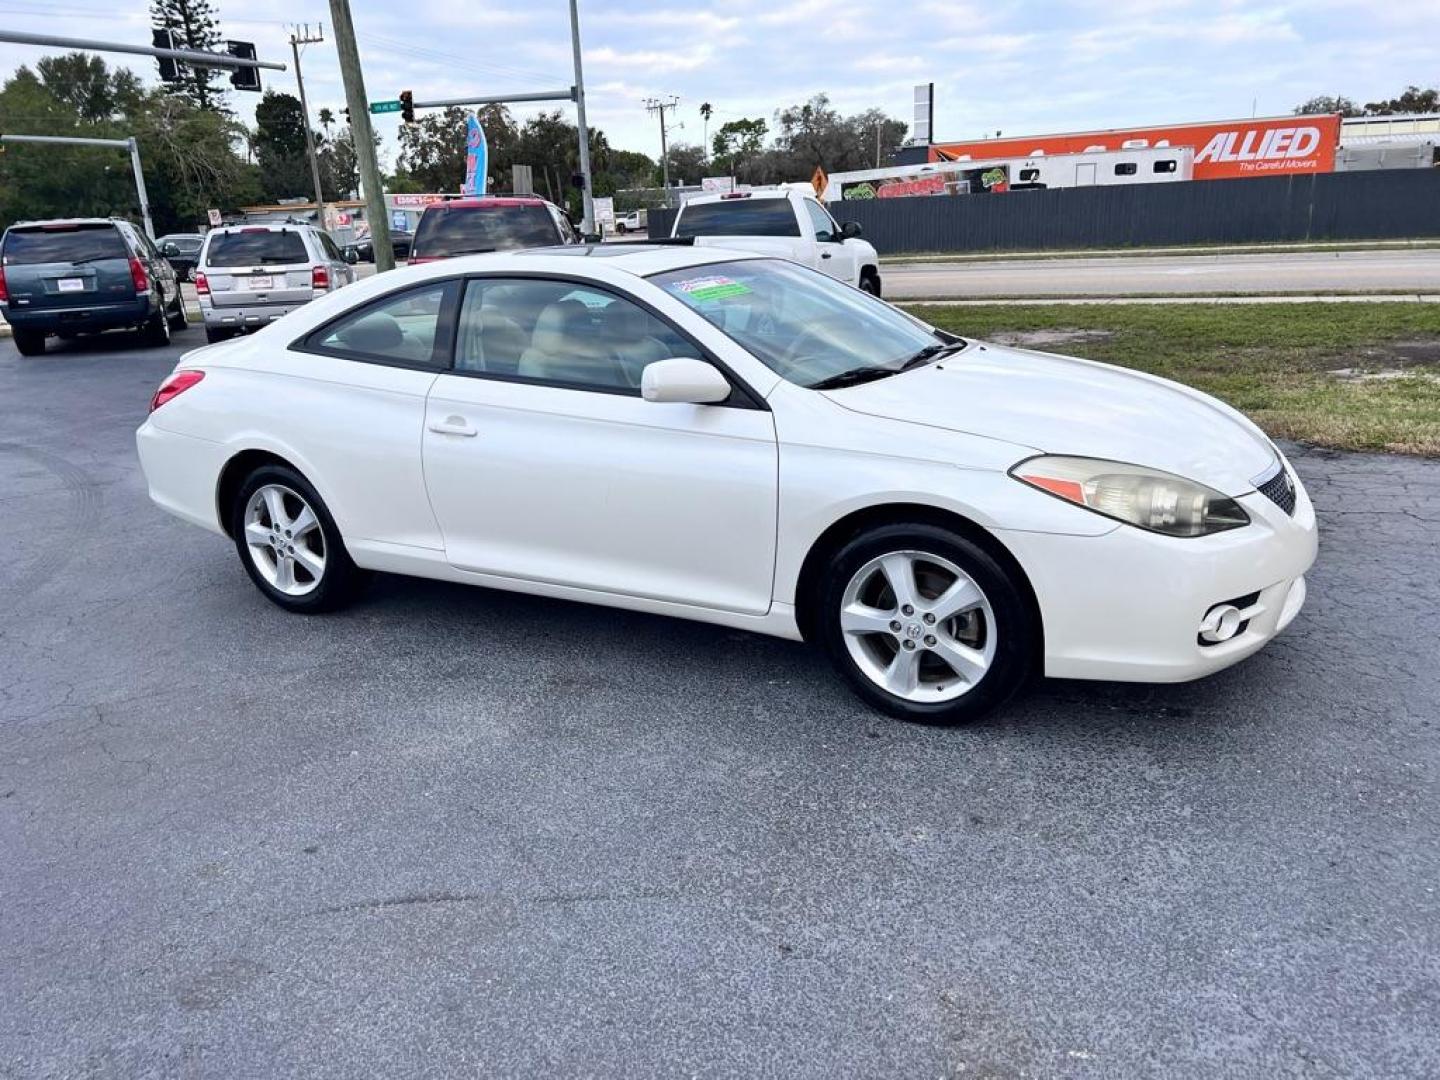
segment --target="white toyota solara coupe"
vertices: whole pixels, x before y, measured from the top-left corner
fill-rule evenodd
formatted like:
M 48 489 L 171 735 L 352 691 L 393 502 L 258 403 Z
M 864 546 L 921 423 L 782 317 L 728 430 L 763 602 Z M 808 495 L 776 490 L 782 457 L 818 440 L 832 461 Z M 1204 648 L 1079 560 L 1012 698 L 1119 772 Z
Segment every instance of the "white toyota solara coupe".
M 1158 378 L 1091 362 L 957 339 L 830 277 L 781 260 L 675 246 L 613 246 L 521 251 L 464 258 L 379 276 L 321 299 L 249 337 L 188 353 L 157 392 L 136 440 L 152 498 L 164 509 L 233 540 L 247 573 L 267 597 L 292 612 L 320 612 L 345 603 L 368 570 L 417 575 L 677 616 L 820 643 L 861 698 L 903 719 L 948 722 L 974 717 L 1004 700 L 1034 672 L 1069 678 L 1175 682 L 1207 675 L 1256 651 L 1296 617 L 1318 544 L 1309 498 L 1275 445 L 1240 414 L 1207 396 Z

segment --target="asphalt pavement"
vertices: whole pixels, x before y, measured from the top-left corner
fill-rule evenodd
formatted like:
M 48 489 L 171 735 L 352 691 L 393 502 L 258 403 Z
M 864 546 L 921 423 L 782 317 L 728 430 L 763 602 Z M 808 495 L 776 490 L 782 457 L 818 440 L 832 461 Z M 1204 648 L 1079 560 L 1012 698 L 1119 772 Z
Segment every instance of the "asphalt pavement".
M 891 299 L 969 299 L 1014 296 L 1061 297 L 1141 295 L 1272 294 L 1287 293 L 1326 294 L 1363 292 L 1440 295 L 1440 249 L 1408 250 L 1344 250 L 1320 252 L 1248 253 L 1227 252 L 1211 255 L 1130 256 L 1053 258 L 1038 257 L 957 262 L 911 262 L 886 260 L 882 266 L 884 294 Z
M 169 518 L 147 502 L 131 439 L 151 392 L 198 329 L 162 353 L 116 339 L 24 360 L 0 340 L 0 1072 L 9 1077 L 713 1076 L 840 1077 L 1434 1077 L 1440 1057 L 1440 673 L 1434 636 L 1440 601 L 1440 463 L 1290 449 L 1319 507 L 1324 536 L 1306 610 L 1279 641 L 1241 666 L 1197 684 L 1161 687 L 1047 682 L 992 720 L 957 731 L 906 726 L 866 711 L 805 646 L 695 624 L 437 583 L 381 577 L 355 608 L 331 617 L 291 617 L 261 599 L 226 542 Z

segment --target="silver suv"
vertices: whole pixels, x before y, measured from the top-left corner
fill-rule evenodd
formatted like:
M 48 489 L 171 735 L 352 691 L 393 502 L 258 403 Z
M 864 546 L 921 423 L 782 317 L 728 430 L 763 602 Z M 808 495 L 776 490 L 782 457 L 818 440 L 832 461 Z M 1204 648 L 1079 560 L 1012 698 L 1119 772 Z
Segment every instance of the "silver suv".
M 194 278 L 209 342 L 217 342 L 244 331 L 258 329 L 318 297 L 354 281 L 354 272 L 331 237 L 323 231 L 305 224 L 226 226 L 207 233 Z

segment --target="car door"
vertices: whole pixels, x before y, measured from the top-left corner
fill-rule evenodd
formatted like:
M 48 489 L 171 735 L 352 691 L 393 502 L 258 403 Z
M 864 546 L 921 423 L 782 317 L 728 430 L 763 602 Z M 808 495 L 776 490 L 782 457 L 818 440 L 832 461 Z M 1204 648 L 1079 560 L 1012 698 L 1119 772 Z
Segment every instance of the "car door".
M 179 279 L 170 263 L 163 257 L 151 239 L 141 231 L 132 229 L 131 233 L 138 255 L 144 262 L 152 281 L 157 295 L 157 304 L 163 308 L 168 308 L 174 301 L 179 292 Z
M 450 564 L 467 571 L 738 612 L 762 614 L 770 607 L 776 530 L 777 452 L 772 416 L 740 387 L 726 404 L 706 405 L 646 403 L 638 392 L 640 374 L 647 363 L 677 355 L 704 357 L 701 347 L 633 299 L 592 283 L 519 275 L 507 278 L 474 278 L 468 283 L 460 314 L 453 369 L 437 378 L 427 401 L 424 441 L 425 479 Z
M 858 284 L 858 272 L 853 248 L 845 244 L 838 226 L 828 212 L 815 200 L 803 199 L 802 204 L 815 232 L 817 257 L 816 268 L 830 276 L 850 284 Z

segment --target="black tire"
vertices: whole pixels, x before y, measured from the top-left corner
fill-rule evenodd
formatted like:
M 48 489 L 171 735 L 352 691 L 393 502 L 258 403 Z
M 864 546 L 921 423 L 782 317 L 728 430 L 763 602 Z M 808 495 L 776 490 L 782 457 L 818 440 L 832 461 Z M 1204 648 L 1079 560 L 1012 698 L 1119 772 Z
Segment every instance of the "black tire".
M 906 721 L 931 724 L 956 724 L 978 719 L 1006 702 L 1031 678 L 1041 629 L 1022 588 L 993 556 L 964 536 L 937 526 L 925 524 L 894 524 L 867 530 L 853 537 L 832 555 L 816 589 L 814 635 L 838 671 L 860 698 L 880 711 Z M 994 635 L 994 654 L 983 674 L 970 688 L 950 700 L 931 703 L 903 698 L 882 688 L 856 663 L 839 620 L 846 587 L 862 569 L 883 555 L 908 551 L 942 558 L 961 570 L 981 589 L 993 615 L 993 624 L 986 623 L 983 634 Z M 907 635 L 903 632 L 895 637 L 896 653 Z M 935 672 L 933 657 L 925 661 Z M 943 681 L 936 692 L 943 692 Z
M 12 331 L 14 344 L 19 353 L 24 356 L 38 356 L 43 354 L 46 348 L 45 335 L 44 331 L 14 328 Z
M 227 329 L 206 326 L 206 334 L 207 342 L 211 344 L 219 343 L 230 339 L 233 332 Z
M 169 316 L 169 326 L 171 331 L 182 331 L 188 327 L 188 314 L 185 307 L 183 297 L 177 283 L 177 290 L 174 305 L 174 309 Z
M 290 467 L 276 464 L 262 466 L 253 471 L 242 484 L 230 509 L 230 530 L 243 566 L 260 592 L 278 606 L 293 613 L 315 614 L 336 610 L 350 603 L 364 583 L 366 576 L 352 561 L 330 513 L 314 488 L 300 473 Z M 287 595 L 268 581 L 257 566 L 246 537 L 246 508 L 255 492 L 269 485 L 280 485 L 302 498 L 314 512 L 323 541 L 324 569 L 312 590 L 301 596 Z
M 859 286 L 861 290 L 879 298 L 881 294 L 881 282 L 878 272 L 867 268 L 861 274 Z
M 171 329 L 169 318 L 162 304 L 150 317 L 142 329 L 142 340 L 147 347 L 162 348 L 169 345 Z

